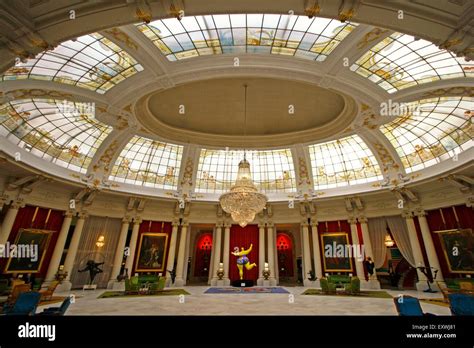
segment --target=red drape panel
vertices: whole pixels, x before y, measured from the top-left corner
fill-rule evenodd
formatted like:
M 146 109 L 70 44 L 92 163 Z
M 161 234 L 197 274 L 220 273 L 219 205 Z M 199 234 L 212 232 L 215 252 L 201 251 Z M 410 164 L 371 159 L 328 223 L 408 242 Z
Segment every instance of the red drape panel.
M 258 275 L 258 268 L 264 265 L 258 265 L 259 235 L 258 225 L 248 225 L 243 228 L 238 225 L 232 225 L 230 231 L 230 252 L 232 252 L 235 247 L 241 248 L 242 247 L 246 249 L 250 247 L 250 244 L 254 244 L 252 250 L 247 256 L 250 263 L 256 263 L 258 267 L 254 267 L 251 271 L 247 271 L 244 267 L 244 279 L 257 281 Z M 223 257 L 229 257 L 229 277 L 231 281 L 238 280 L 240 279 L 238 269 L 236 263 L 237 257 L 231 254 Z
M 209 274 L 212 245 L 212 232 L 205 232 L 200 235 L 197 241 L 196 245 L 194 267 L 194 276 L 199 277 L 207 277 Z
M 133 265 L 133 272 L 129 273 L 130 274 L 141 273 L 135 271 L 135 267 L 138 256 L 140 239 L 142 233 L 152 232 L 159 233 L 164 233 L 168 234 L 168 238 L 166 248 L 165 260 L 164 262 L 165 266 L 164 269 L 167 270 L 168 268 L 167 261 L 171 236 L 172 228 L 171 222 L 154 221 L 144 220 L 140 225 L 138 235 Z M 161 272 L 163 276 L 166 276 L 165 272 Z
M 466 228 L 473 228 L 474 230 L 474 209 L 465 205 L 461 205 L 463 206 L 457 206 L 456 209 L 457 214 L 461 224 L 461 227 Z
M 279 277 L 291 277 L 294 275 L 293 262 L 293 244 L 291 238 L 288 234 L 284 233 L 277 233 L 277 240 L 276 245 L 277 249 L 279 272 Z
M 455 273 L 451 273 L 445 257 L 441 241 L 438 234 L 434 231 L 462 228 L 474 228 L 474 214 L 473 210 L 465 205 L 464 205 L 454 207 L 456 214 L 454 212 L 453 207 L 449 207 L 427 211 L 427 220 L 437 255 L 440 262 L 441 270 L 444 277 L 451 278 L 459 277 L 462 275 Z M 458 223 L 456 220 L 456 215 L 458 218 Z
M 348 239 L 348 243 L 352 245 L 352 240 L 350 226 L 349 222 L 346 220 L 334 220 L 336 221 L 318 222 L 318 239 L 323 233 L 343 232 L 347 233 Z M 326 270 L 324 268 L 324 246 L 320 241 L 321 258 L 322 262 L 321 266 L 323 267 L 323 274 Z M 355 260 L 356 259 L 352 258 L 353 272 L 355 272 Z
M 32 221 L 35 214 L 36 208 L 35 206 L 24 206 L 26 207 L 20 208 L 17 215 L 7 242 L 15 243 L 18 233 L 21 228 L 34 228 L 54 231 L 51 236 L 49 242 L 40 270 L 36 275 L 37 278 L 44 277 L 46 274 L 49 264 L 64 218 L 63 211 L 53 210 L 49 213 L 49 219 L 48 216 L 50 209 L 44 208 L 39 208 L 34 221 Z M 1 268 L 4 272 L 7 262 L 6 258 L 2 260 L 0 260 Z

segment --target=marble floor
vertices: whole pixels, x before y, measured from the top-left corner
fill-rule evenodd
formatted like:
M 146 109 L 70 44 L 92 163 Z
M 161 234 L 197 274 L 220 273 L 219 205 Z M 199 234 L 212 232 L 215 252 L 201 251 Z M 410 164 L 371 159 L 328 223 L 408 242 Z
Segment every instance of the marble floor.
M 70 292 L 76 295 L 75 303 L 71 304 L 66 315 L 397 315 L 392 299 L 380 298 L 362 298 L 335 296 L 316 296 L 300 295 L 307 289 L 303 287 L 286 287 L 290 294 L 203 294 L 208 287 L 202 286 L 186 286 L 185 290 L 191 294 L 184 297 L 184 302 L 177 296 L 114 298 L 97 298 L 104 290 L 84 291 L 80 290 Z M 451 315 L 448 307 L 421 302 L 424 311 L 438 315 Z M 402 294 L 424 298 L 442 298 L 440 293 L 433 294 L 414 291 L 397 291 L 385 290 L 393 296 Z M 58 296 L 68 295 L 70 293 L 54 293 Z M 39 307 L 37 312 L 41 312 L 44 307 Z

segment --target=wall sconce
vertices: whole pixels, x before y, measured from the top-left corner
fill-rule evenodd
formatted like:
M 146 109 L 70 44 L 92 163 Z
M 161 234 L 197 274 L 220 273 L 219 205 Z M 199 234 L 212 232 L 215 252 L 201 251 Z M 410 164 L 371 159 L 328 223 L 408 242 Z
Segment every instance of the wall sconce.
M 384 242 L 386 247 L 392 247 L 394 244 L 394 242 L 389 234 L 388 233 L 385 237 L 385 241 Z
M 98 248 L 102 248 L 105 244 L 105 238 L 102 234 L 100 237 L 99 235 L 98 241 L 97 239 L 96 245 Z

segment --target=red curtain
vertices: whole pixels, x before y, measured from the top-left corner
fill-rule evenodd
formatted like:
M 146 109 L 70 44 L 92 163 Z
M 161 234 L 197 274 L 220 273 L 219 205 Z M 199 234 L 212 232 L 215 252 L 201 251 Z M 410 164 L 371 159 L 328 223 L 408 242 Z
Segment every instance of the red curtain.
M 165 248 L 166 252 L 165 253 L 164 269 L 167 270 L 168 268 L 167 261 L 171 236 L 172 228 L 171 222 L 153 221 L 145 220 L 140 224 L 135 252 L 134 257 L 133 268 L 132 266 L 133 271 L 128 274 L 136 274 L 135 267 L 138 256 L 139 250 L 138 250 L 140 242 L 141 234 L 150 232 L 159 233 L 164 233 L 168 234 L 167 244 Z M 163 272 L 162 276 L 166 276 L 165 272 Z
M 293 244 L 291 239 L 289 235 L 285 233 L 277 233 L 277 239 L 276 243 L 278 260 L 279 274 L 280 277 L 292 277 L 294 273 L 293 266 Z
M 64 218 L 63 211 L 49 209 L 32 206 L 24 206 L 26 207 L 20 208 L 17 215 L 7 242 L 15 243 L 19 230 L 23 228 L 34 228 L 55 231 L 51 235 L 47 249 L 44 255 L 43 261 L 40 270 L 36 275 L 37 278 L 45 277 L 49 264 Z M 0 260 L 1 268 L 4 272 L 8 259 Z
M 440 263 L 441 271 L 444 277 L 449 278 L 456 278 L 462 276 L 459 274 L 450 272 L 444 253 L 441 241 L 439 235 L 434 231 L 462 228 L 474 228 L 474 213 L 473 209 L 464 205 L 459 205 L 461 206 L 449 207 L 427 211 L 427 220 L 429 228 L 430 229 L 434 245 Z M 456 215 L 458 219 L 456 222 Z
M 234 247 L 242 248 L 248 249 L 252 243 L 253 244 L 252 251 L 247 256 L 250 263 L 256 263 L 257 267 L 254 267 L 252 270 L 248 271 L 244 268 L 244 279 L 257 281 L 258 275 L 258 268 L 264 265 L 258 265 L 259 237 L 258 225 L 248 225 L 243 228 L 238 225 L 232 225 L 230 232 L 230 252 L 234 251 Z M 238 280 L 240 279 L 238 269 L 236 263 L 237 257 L 231 254 L 223 257 L 229 257 L 229 277 L 231 281 Z
M 212 232 L 205 232 L 200 235 L 196 244 L 195 258 L 194 265 L 194 276 L 199 277 L 206 277 L 209 275 L 210 259 L 212 247 Z
M 318 222 L 318 239 L 323 233 L 343 232 L 347 233 L 348 239 L 349 244 L 353 244 L 352 243 L 351 231 L 349 222 L 346 220 L 334 220 L 336 221 Z M 323 273 L 327 272 L 324 268 L 324 246 L 321 242 L 321 238 L 320 241 L 321 261 L 322 259 L 321 265 L 323 269 Z M 356 262 L 354 258 L 352 258 L 353 271 L 355 274 L 355 262 Z

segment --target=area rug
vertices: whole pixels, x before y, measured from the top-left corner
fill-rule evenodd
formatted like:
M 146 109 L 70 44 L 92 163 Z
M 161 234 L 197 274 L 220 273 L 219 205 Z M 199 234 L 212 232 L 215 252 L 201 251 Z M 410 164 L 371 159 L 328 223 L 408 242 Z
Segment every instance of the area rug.
M 339 292 L 335 294 L 331 294 L 323 293 L 322 290 L 316 289 L 308 289 L 301 295 L 311 295 L 332 296 L 350 297 L 371 298 L 393 298 L 390 294 L 385 291 L 361 291 L 358 295 L 354 295 L 342 292 Z
M 212 287 L 203 292 L 206 294 L 241 294 L 239 293 L 248 294 L 268 293 L 279 294 L 288 294 L 288 291 L 281 287 L 249 287 L 245 288 L 245 287 L 241 288 L 235 287 Z
M 40 301 L 38 305 L 39 306 L 49 305 L 57 303 L 62 303 L 66 297 L 64 296 L 53 296 L 50 300 Z M 0 301 L 0 307 L 1 307 L 6 303 L 6 299 L 2 301 Z M 79 296 L 74 296 L 77 298 L 79 298 Z
M 444 300 L 440 298 L 436 298 L 434 299 L 420 299 L 420 301 L 426 303 L 433 304 L 445 307 L 449 307 L 449 303 L 444 302 Z
M 128 294 L 123 291 L 106 291 L 99 296 L 97 297 L 100 298 L 108 298 L 131 297 L 146 297 L 167 296 L 190 295 L 190 293 L 189 293 L 183 289 L 168 289 L 170 290 L 165 290 L 157 292 L 150 294 L 140 294 L 134 293 Z

